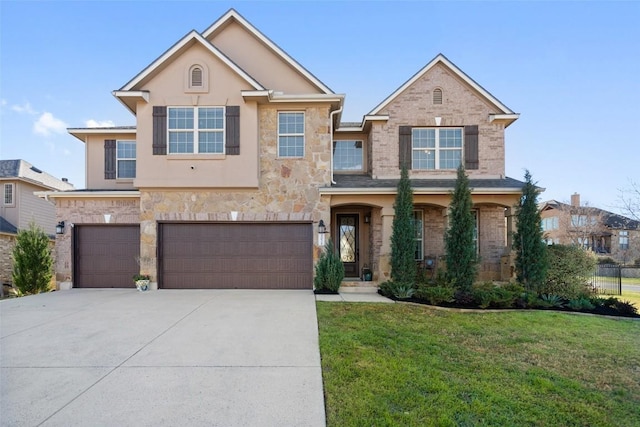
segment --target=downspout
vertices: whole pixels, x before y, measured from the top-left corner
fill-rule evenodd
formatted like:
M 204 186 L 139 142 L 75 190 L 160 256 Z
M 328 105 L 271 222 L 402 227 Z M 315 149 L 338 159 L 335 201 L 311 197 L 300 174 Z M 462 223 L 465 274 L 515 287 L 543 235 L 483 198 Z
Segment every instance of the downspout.
M 330 162 L 331 180 L 331 184 L 334 185 L 337 183 L 334 181 L 334 177 L 333 154 L 333 121 L 334 115 L 338 113 L 342 113 L 343 108 L 342 104 L 339 109 L 335 110 L 330 113 Z

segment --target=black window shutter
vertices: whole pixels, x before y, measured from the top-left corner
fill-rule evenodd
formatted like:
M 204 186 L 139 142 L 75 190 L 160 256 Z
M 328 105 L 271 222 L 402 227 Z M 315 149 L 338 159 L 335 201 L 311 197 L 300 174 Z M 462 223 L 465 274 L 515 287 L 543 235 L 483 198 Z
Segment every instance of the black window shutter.
M 411 126 L 399 126 L 399 166 L 401 169 L 404 165 L 407 169 L 411 169 L 412 165 L 411 162 L 411 151 L 412 141 L 411 143 L 412 130 Z
M 240 155 L 240 106 L 226 106 L 226 130 L 225 153 L 228 155 Z
M 479 134 L 477 125 L 464 126 L 464 133 L 465 131 L 464 139 L 465 153 L 464 151 L 465 163 L 465 169 L 479 169 L 478 139 L 478 134 Z
M 112 179 L 116 179 L 116 140 L 104 140 L 104 169 L 105 179 L 111 180 Z
M 154 106 L 153 109 L 153 142 L 152 140 L 153 155 L 167 155 L 167 110 L 166 106 Z

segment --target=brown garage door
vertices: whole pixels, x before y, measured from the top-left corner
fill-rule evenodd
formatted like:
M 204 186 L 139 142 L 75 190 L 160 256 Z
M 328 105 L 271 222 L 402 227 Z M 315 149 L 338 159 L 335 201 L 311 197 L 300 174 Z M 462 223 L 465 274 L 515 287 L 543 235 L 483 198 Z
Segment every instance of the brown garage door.
M 138 225 L 75 225 L 74 230 L 74 287 L 89 288 L 125 288 L 136 287 L 131 277 L 140 271 L 136 258 L 140 253 L 140 230 Z
M 160 225 L 160 287 L 165 288 L 214 289 L 311 289 L 313 272 L 312 243 L 312 225 L 307 223 L 166 223 Z

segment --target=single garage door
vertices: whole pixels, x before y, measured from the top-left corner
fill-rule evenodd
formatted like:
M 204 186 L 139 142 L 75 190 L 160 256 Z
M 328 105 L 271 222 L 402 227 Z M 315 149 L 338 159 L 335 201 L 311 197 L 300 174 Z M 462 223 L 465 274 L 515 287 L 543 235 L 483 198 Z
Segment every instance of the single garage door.
M 165 223 L 159 225 L 161 277 L 160 284 L 161 288 L 184 289 L 311 289 L 313 277 L 313 231 L 311 223 Z
M 130 288 L 135 287 L 132 276 L 139 272 L 139 266 L 136 260 L 140 253 L 140 230 L 139 225 L 75 225 L 74 230 L 74 287 L 89 288 Z

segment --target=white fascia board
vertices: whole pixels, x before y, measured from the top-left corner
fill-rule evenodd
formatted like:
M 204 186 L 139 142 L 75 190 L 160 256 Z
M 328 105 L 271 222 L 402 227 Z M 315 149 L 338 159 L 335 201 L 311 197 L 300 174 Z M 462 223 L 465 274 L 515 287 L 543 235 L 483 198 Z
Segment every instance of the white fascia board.
M 362 126 L 358 127 L 343 127 L 333 130 L 336 132 L 362 132 L 364 131 L 364 127 Z
M 342 94 L 276 94 L 272 92 L 270 94 L 270 102 L 276 103 L 293 102 L 335 102 L 342 103 L 346 95 Z
M 489 122 L 491 123 L 495 121 L 495 122 L 504 123 L 506 128 L 519 118 L 519 114 L 515 113 L 513 114 L 490 114 L 489 117 Z
M 34 192 L 35 195 L 42 198 L 47 198 L 51 199 L 56 198 L 140 198 L 140 191 L 119 191 L 115 190 L 113 191 L 44 191 Z
M 239 67 L 225 55 L 194 30 L 192 30 L 163 54 L 130 81 L 121 88 L 120 91 L 128 91 L 168 60 L 188 43 L 195 40 L 201 44 L 215 56 L 228 66 L 240 76 L 249 84 L 257 90 L 265 89 L 260 84 Z
M 437 64 L 442 63 L 452 70 L 455 74 L 478 92 L 488 100 L 502 110 L 506 114 L 514 114 L 514 112 L 507 107 L 472 79 L 442 54 L 438 54 L 436 57 L 404 83 L 398 89 L 385 99 L 368 114 L 374 115 L 383 109 L 392 101 L 405 90 L 419 79 Z
M 119 102 L 123 105 L 132 113 L 136 116 L 136 110 L 127 103 L 125 99 L 130 100 L 136 101 L 141 100 L 147 103 L 149 102 L 149 91 L 120 91 L 116 90 L 112 91 L 112 95 L 117 98 Z
M 95 128 L 68 128 L 67 131 L 70 134 L 83 142 L 87 142 L 83 139 L 88 135 L 103 134 L 132 135 L 136 135 L 138 129 L 134 128 L 133 129 L 127 128 L 104 128 L 99 127 Z
M 326 94 L 333 94 L 333 91 L 284 51 L 249 22 L 241 15 L 236 10 L 232 8 L 202 33 L 202 36 L 206 39 L 220 27 L 227 23 L 227 21 L 233 18 L 243 26 L 264 44 L 278 55 L 301 74 Z
M 389 115 L 365 115 L 363 121 L 388 121 L 389 119 Z

